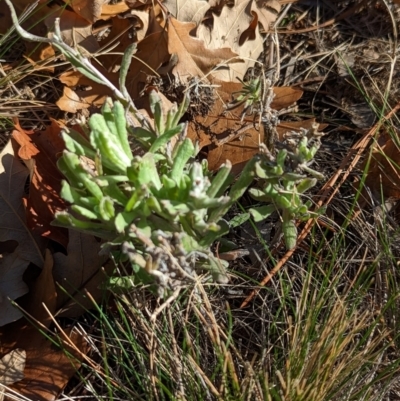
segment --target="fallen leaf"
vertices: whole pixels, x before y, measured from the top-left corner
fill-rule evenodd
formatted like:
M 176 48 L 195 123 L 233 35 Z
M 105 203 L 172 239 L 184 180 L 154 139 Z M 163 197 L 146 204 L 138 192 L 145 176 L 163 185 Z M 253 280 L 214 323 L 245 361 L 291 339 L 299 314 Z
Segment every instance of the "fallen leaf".
M 92 33 L 92 24 L 77 14 L 68 10 L 61 6 L 57 12 L 53 12 L 45 18 L 45 23 L 50 32 L 54 30 L 55 19 L 59 18 L 60 29 L 63 41 L 71 47 L 75 47 L 79 46 L 91 53 L 96 53 L 100 46 Z M 52 34 L 48 35 L 52 37 Z
M 170 57 L 167 47 L 167 35 L 164 29 L 149 35 L 137 45 L 137 49 L 127 74 L 126 85 L 128 92 L 133 99 L 140 97 L 140 93 L 145 85 L 149 76 L 153 76 L 157 74 L 156 70 L 164 63 L 168 62 Z M 100 107 L 104 102 L 107 96 L 112 96 L 111 91 L 105 86 L 92 81 L 77 71 L 68 71 L 60 75 L 60 81 L 65 85 L 63 95 L 56 103 L 58 107 L 62 110 L 74 113 L 79 110 L 88 108 L 93 105 Z M 101 66 L 96 64 L 96 68 L 113 83 L 118 87 L 118 73 L 110 73 Z M 77 90 L 76 87 L 87 87 L 87 90 Z M 115 59 L 116 64 L 120 63 L 119 58 Z
M 212 83 L 219 86 L 216 91 L 216 98 L 213 107 L 206 116 L 196 115 L 194 119 L 188 126 L 188 137 L 199 143 L 199 147 L 203 148 L 207 147 L 207 158 L 210 170 L 215 170 L 229 159 L 233 165 L 232 172 L 235 174 L 241 171 L 247 161 L 258 152 L 260 143 L 264 141 L 264 134 L 262 126 L 260 128 L 257 119 L 254 123 L 252 117 L 247 117 L 241 122 L 244 105 L 231 110 L 226 110 L 226 105 L 232 101 L 234 93 L 242 90 L 242 84 L 234 82 L 227 82 L 215 80 Z M 296 88 L 284 87 L 279 88 L 274 88 L 275 97 L 271 105 L 272 109 L 279 110 L 290 106 L 294 103 L 301 97 L 302 91 Z M 282 131 L 292 130 L 293 126 L 287 129 Z M 241 131 L 243 131 L 241 135 L 236 134 Z
M 81 17 L 85 19 L 92 24 L 100 18 L 102 11 L 103 4 L 107 2 L 106 0 L 64 0 L 74 11 L 77 14 Z
M 281 5 L 278 0 L 255 0 L 251 2 L 251 10 L 257 13 L 259 22 L 260 22 L 264 29 L 264 30 L 268 31 L 271 23 L 275 22 L 277 16 L 281 9 Z
M 118 15 L 123 13 L 129 10 L 129 6 L 124 2 L 117 2 L 119 3 L 111 4 L 104 4 L 102 5 L 101 14 L 100 18 L 103 20 L 107 20 Z
M 157 75 L 156 72 L 161 65 L 167 62 L 170 58 L 167 45 L 168 37 L 166 32 L 163 30 L 148 35 L 145 39 L 138 43 L 137 51 L 135 54 L 128 72 L 126 85 L 129 93 L 133 99 L 138 98 L 149 76 Z
M 105 39 L 100 43 L 102 47 L 107 47 L 112 46 L 113 48 L 112 54 L 104 54 L 98 57 L 98 59 L 107 71 L 117 72 L 119 70 L 122 59 L 122 55 L 129 45 L 143 40 L 149 34 L 148 30 L 149 24 L 149 13 L 147 12 L 135 10 L 131 10 L 127 18 L 120 18 L 119 16 L 113 17 L 110 21 L 112 25 L 109 33 Z M 132 63 L 135 63 L 136 59 L 132 59 Z M 121 53 L 121 56 L 120 56 L 115 53 Z
M 257 21 L 257 16 L 253 17 L 250 11 L 251 2 L 236 0 L 235 5 L 232 7 L 225 5 L 219 15 L 213 13 L 213 23 L 211 27 L 200 25 L 197 31 L 197 36 L 204 41 L 208 49 L 212 49 L 229 48 L 239 56 L 236 59 L 231 61 L 224 69 L 220 68 L 216 71 L 213 71 L 213 77 L 216 79 L 229 82 L 239 82 L 238 78 L 242 80 L 249 67 L 253 67 L 263 49 L 263 41 L 259 32 Z M 252 32 L 245 41 L 241 42 L 241 35 L 251 27 Z M 255 23 L 251 24 L 254 17 Z
M 289 107 L 294 105 L 301 97 L 303 93 L 303 91 L 295 87 L 274 87 L 274 92 L 275 96 L 271 104 L 271 107 L 276 110 L 281 110 Z
M 208 9 L 210 8 L 210 4 L 204 0 L 193 0 L 189 1 L 185 0 L 166 0 L 162 3 L 168 10 L 178 21 L 185 22 L 193 22 L 199 25 Z
M 203 41 L 189 34 L 197 25 L 193 23 L 180 22 L 170 16 L 167 23 L 168 37 L 168 48 L 169 54 L 177 56 L 177 64 L 173 67 L 172 72 L 180 81 L 184 82 L 193 77 L 203 77 L 207 74 L 219 64 L 225 62 L 237 56 L 230 48 L 212 49 L 208 49 L 205 45 Z
M 16 241 L 18 245 L 12 254 L 3 255 L 0 259 L 0 326 L 4 325 L 18 319 L 22 316 L 20 312 L 11 306 L 8 297 L 13 300 L 16 299 L 26 293 L 28 289 L 22 278 L 24 272 L 30 263 L 32 263 L 41 268 L 43 266 L 42 245 L 40 239 L 35 236 L 30 230 L 26 223 L 25 212 L 23 201 L 25 183 L 29 175 L 29 170 L 16 158 L 11 140 L 0 154 L 0 212 L 2 216 L 0 226 L 0 240 L 3 241 L 9 240 Z
M 1 390 L 5 390 L 2 386 L 9 386 L 24 378 L 24 373 L 26 357 L 26 351 L 20 348 L 18 348 L 11 351 L 7 354 L 2 357 L 0 361 L 0 385 L 2 385 L 0 390 L 0 398 L 1 396 Z
M 54 254 L 54 278 L 59 285 L 65 289 L 70 296 L 66 295 L 61 289 L 57 289 L 58 295 L 57 309 L 62 309 L 58 315 L 72 317 L 81 315 L 85 310 L 93 307 L 92 302 L 84 294 L 85 290 L 89 291 L 95 300 L 100 301 L 103 293 L 101 288 L 101 284 L 106 279 L 102 269 L 109 257 L 99 255 L 101 247 L 101 243 L 92 236 L 71 230 L 69 236 L 69 241 L 67 251 L 67 255 L 58 252 Z M 71 296 L 74 298 L 72 301 Z
M 56 104 L 60 109 L 60 110 L 72 113 L 75 113 L 80 110 L 89 108 L 92 104 L 85 98 L 81 99 L 79 95 L 73 90 L 70 87 L 64 86 L 63 91 L 63 95 L 57 100 Z
M 63 345 L 64 350 L 59 348 L 41 333 L 36 326 L 24 318 L 0 328 L 1 356 L 17 349 L 23 349 L 26 353 L 26 361 L 23 379 L 9 387 L 21 395 L 34 401 L 51 401 L 55 400 L 80 365 L 79 358 L 82 352 L 86 352 L 85 340 L 76 330 L 70 330 L 66 332 L 70 340 L 80 352 L 78 352 L 66 344 Z M 42 305 L 45 304 L 51 314 L 55 314 L 56 294 L 52 273 L 53 261 L 50 253 L 47 249 L 44 267 L 40 275 L 30 287 L 30 292 L 20 302 L 21 307 L 34 319 L 48 329 L 52 321 L 48 313 Z M 72 356 L 67 356 L 65 352 L 69 352 Z M 57 343 L 57 338 L 52 338 Z
M 386 199 L 400 199 L 400 174 L 399 170 L 400 160 L 400 148 L 390 136 L 386 134 L 381 136 L 376 144 L 375 143 L 370 163 L 367 177 L 364 184 L 369 187 L 376 200 L 381 200 L 382 196 Z M 365 199 L 371 198 L 365 193 Z
M 16 120 L 15 125 L 15 129 L 13 132 L 13 137 L 20 146 L 18 151 L 18 155 L 25 163 L 29 169 L 30 173 L 30 185 L 29 194 L 25 199 L 27 223 L 32 232 L 55 241 L 66 247 L 68 242 L 68 234 L 66 230 L 50 225 L 54 218 L 55 213 L 65 209 L 66 205 L 59 195 L 61 188 L 61 181 L 64 177 L 59 171 L 57 167 L 57 157 L 61 154 L 65 147 L 64 143 L 61 137 L 61 126 L 53 119 L 51 125 L 44 131 L 24 130 Z

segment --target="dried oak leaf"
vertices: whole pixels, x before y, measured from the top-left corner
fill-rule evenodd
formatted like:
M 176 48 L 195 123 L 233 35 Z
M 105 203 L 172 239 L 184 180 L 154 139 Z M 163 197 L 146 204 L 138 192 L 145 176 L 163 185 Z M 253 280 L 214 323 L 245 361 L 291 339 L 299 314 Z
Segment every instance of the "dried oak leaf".
M 175 76 L 180 80 L 184 82 L 193 77 L 203 77 L 207 74 L 219 64 L 223 62 L 227 62 L 238 55 L 228 48 L 212 49 L 208 49 L 202 40 L 190 35 L 190 33 L 196 26 L 196 24 L 177 21 L 175 18 L 170 17 L 167 22 L 168 40 L 168 48 L 169 54 L 177 56 L 177 62 L 172 71 Z
M 107 262 L 109 256 L 99 255 L 101 248 L 101 243 L 92 236 L 71 230 L 69 234 L 69 241 L 66 255 L 60 252 L 54 254 L 54 280 L 67 291 L 73 298 L 65 294 L 65 292 L 58 288 L 57 310 L 62 309 L 57 315 L 67 317 L 74 317 L 79 316 L 84 312 L 85 308 L 92 308 L 93 304 L 89 298 L 83 292 L 88 291 L 96 301 L 100 301 L 103 294 L 101 287 L 106 277 L 102 268 L 109 274 L 114 266 Z
M 0 398 L 2 401 L 2 396 L 4 396 L 4 386 L 8 386 L 17 382 L 24 378 L 24 373 L 26 358 L 26 352 L 22 349 L 18 348 L 14 349 L 0 359 L 0 385 L 2 385 L 0 389 Z
M 45 23 L 50 32 L 54 29 L 55 18 L 59 18 L 62 38 L 65 43 L 72 47 L 79 46 L 85 49 L 90 53 L 94 53 L 98 51 L 100 47 L 96 39 L 92 33 L 92 24 L 82 17 L 75 13 L 60 7 L 57 12 L 53 11 L 49 14 L 45 20 Z M 52 36 L 52 33 L 51 33 L 47 36 Z
M 145 37 L 142 41 L 138 43 L 137 50 L 133 58 L 127 75 L 126 86 L 130 96 L 134 99 L 138 98 L 147 80 L 148 76 L 155 75 L 155 71 L 164 63 L 168 62 L 170 57 L 167 46 L 167 34 L 164 30 L 160 30 Z M 60 81 L 65 85 L 62 96 L 56 103 L 61 110 L 74 113 L 79 110 L 86 109 L 92 106 L 100 107 L 104 103 L 106 96 L 112 96 L 111 91 L 105 86 L 90 80 L 78 71 L 68 71 L 60 75 Z M 118 87 L 118 73 L 108 72 L 103 66 L 96 63 L 96 68 L 108 79 Z M 119 57 L 110 62 L 120 63 Z M 89 89 L 76 89 L 76 87 L 82 88 L 86 87 Z M 103 62 L 102 57 L 99 61 Z
M 52 226 L 51 223 L 54 219 L 55 212 L 66 209 L 66 205 L 59 195 L 61 188 L 61 181 L 63 178 L 57 167 L 57 159 L 65 147 L 64 143 L 60 135 L 61 127 L 54 119 L 51 124 L 45 131 L 24 130 L 16 120 L 15 124 L 15 128 L 13 132 L 13 137 L 19 145 L 18 155 L 24 162 L 28 168 L 30 173 L 30 183 L 29 194 L 25 198 L 26 215 L 28 227 L 35 233 L 44 237 L 49 238 L 61 244 L 66 248 L 68 241 L 68 234 L 66 230 L 59 227 Z
M 229 159 L 233 166 L 233 173 L 239 173 L 247 161 L 259 151 L 259 145 L 264 139 L 264 133 L 262 127 L 256 129 L 250 116 L 246 118 L 241 123 L 241 118 L 243 110 L 243 106 L 230 110 L 226 110 L 226 106 L 232 99 L 234 93 L 242 90 L 242 84 L 233 82 L 213 81 L 213 83 L 219 85 L 215 102 L 210 112 L 205 116 L 197 115 L 188 127 L 188 137 L 199 143 L 200 148 L 207 148 L 207 158 L 210 170 L 215 170 Z M 272 103 L 271 107 L 278 110 L 290 106 L 302 96 L 302 91 L 294 88 L 286 87 L 274 88 L 275 97 Z M 240 136 L 236 134 L 242 130 L 244 131 Z
M 26 362 L 24 372 L 24 378 L 10 387 L 19 394 L 29 399 L 37 401 L 54 401 L 79 367 L 81 354 L 87 352 L 85 340 L 82 335 L 73 330 L 66 330 L 65 333 L 69 339 L 70 343 L 74 344 L 74 349 L 65 343 L 61 346 L 65 349 L 60 349 L 42 334 L 34 324 L 24 318 L 0 328 L 0 341 L 1 345 L 0 356 L 7 354 L 13 350 L 20 349 L 26 351 Z M 21 307 L 33 318 L 45 327 L 49 327 L 52 320 L 49 313 L 53 315 L 56 310 L 56 292 L 52 273 L 53 261 L 51 254 L 47 249 L 44 264 L 41 274 L 30 286 L 30 292 L 20 300 Z M 66 355 L 66 350 L 71 354 L 72 358 Z M 47 311 L 42 305 L 46 305 Z
M 131 10 L 127 18 L 121 18 L 118 16 L 112 17 L 110 21 L 111 25 L 111 30 L 104 40 L 100 42 L 101 47 L 113 45 L 112 55 L 106 53 L 98 57 L 98 59 L 105 68 L 109 71 L 119 70 L 122 58 L 123 57 L 115 54 L 120 53 L 122 55 L 129 45 L 133 43 L 142 41 L 148 35 L 152 32 L 148 32 L 149 24 L 149 12 L 135 10 Z M 136 59 L 132 59 L 132 63 L 134 63 Z
M 63 95 L 57 100 L 56 104 L 61 110 L 73 113 L 76 113 L 77 111 L 87 109 L 92 106 L 100 107 L 104 102 L 107 96 L 112 96 L 111 90 L 107 87 L 91 80 L 78 71 L 68 71 L 61 74 L 59 78 L 62 83 L 66 85 L 63 90 Z M 108 79 L 112 82 L 116 83 L 118 79 L 117 74 L 109 74 L 103 69 L 102 73 L 106 74 Z M 88 89 L 73 89 L 77 86 L 81 87 L 85 87 Z
M 168 10 L 178 21 L 185 22 L 193 22 L 199 25 L 206 13 L 210 7 L 210 5 L 207 1 L 203 0 L 193 0 L 189 1 L 185 0 L 164 0 L 163 4 Z
M 27 293 L 28 288 L 22 279 L 22 277 L 29 264 L 32 263 L 41 268 L 43 264 L 42 247 L 40 237 L 35 236 L 26 224 L 25 210 L 23 202 L 25 184 L 30 172 L 18 159 L 15 155 L 11 140 L 0 153 L 0 242 L 15 241 L 18 245 L 12 253 L 6 253 L 0 256 L 0 326 L 19 319 L 22 315 L 20 311 L 12 306 L 8 298 L 14 300 Z
M 277 16 L 281 9 L 281 3 L 277 0 L 255 0 L 251 2 L 251 10 L 257 13 L 259 21 L 265 30 L 269 30 L 270 24 L 276 20 Z
M 207 48 L 212 49 L 216 49 L 228 47 L 239 56 L 234 60 L 231 60 L 229 64 L 211 73 L 215 79 L 230 82 L 239 82 L 237 78 L 243 79 L 248 68 L 253 67 L 256 61 L 263 49 L 263 41 L 259 31 L 257 15 L 252 15 L 249 10 L 251 3 L 248 1 L 242 1 L 238 0 L 233 7 L 224 6 L 220 14 L 221 15 L 213 14 L 213 23 L 211 27 L 202 24 L 198 27 L 197 36 L 205 42 Z
M 385 199 L 400 199 L 400 174 L 399 170 L 400 158 L 400 148 L 387 133 L 386 135 L 381 135 L 374 147 L 365 184 L 370 188 L 372 193 L 378 201 L 381 199 L 383 194 Z M 366 200 L 370 198 L 366 193 L 365 196 Z
M 99 19 L 102 11 L 103 4 L 109 2 L 106 0 L 65 0 L 63 1 L 69 5 L 74 11 L 78 15 L 83 18 L 87 21 L 92 24 Z

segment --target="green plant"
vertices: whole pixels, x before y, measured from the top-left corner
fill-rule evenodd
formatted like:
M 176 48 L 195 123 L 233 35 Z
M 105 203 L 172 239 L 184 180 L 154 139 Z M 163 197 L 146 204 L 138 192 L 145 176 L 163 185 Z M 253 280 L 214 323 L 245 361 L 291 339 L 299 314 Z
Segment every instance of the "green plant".
M 308 147 L 306 135 L 314 135 L 316 130 L 301 134 L 301 140 L 287 140 L 277 157 L 267 157 L 268 152 L 255 156 L 247 164 L 232 187 L 231 165 L 229 161 L 215 174 L 209 171 L 206 161 L 200 162 L 194 160 L 199 150 L 185 135 L 185 124 L 180 122 L 190 100 L 187 96 L 179 107 L 173 106 L 164 117 L 160 98 L 154 90 L 150 95 L 150 105 L 154 120 L 154 124 L 138 112 L 125 87 L 126 76 L 135 46 L 129 46 L 122 60 L 118 89 L 95 69 L 86 55 L 63 42 L 58 20 L 56 18 L 53 38 L 47 39 L 30 34 L 22 29 L 10 1 L 5 0 L 10 7 L 15 26 L 20 35 L 29 40 L 49 43 L 59 50 L 76 69 L 91 79 L 107 86 L 118 100 L 114 103 L 109 99 L 102 108 L 102 113 L 91 115 L 88 128 L 82 124 L 83 135 L 72 130 L 65 130 L 63 136 L 67 149 L 59 160 L 58 167 L 67 179 L 62 184 L 61 196 L 71 204 L 70 210 L 57 213 L 55 224 L 92 234 L 105 240 L 103 252 L 113 254 L 117 263 L 130 261 L 137 282 L 154 283 L 160 296 L 167 288 L 183 281 L 194 280 L 194 272 L 208 270 L 218 282 L 227 282 L 226 262 L 216 257 L 211 251 L 212 244 L 229 231 L 229 225 L 224 219 L 224 215 L 254 181 L 255 176 L 261 179 L 261 189 L 251 189 L 250 194 L 259 201 L 270 201 L 271 205 L 251 209 L 253 216 L 258 220 L 265 218 L 275 209 L 282 210 L 283 230 L 288 248 L 292 248 L 296 240 L 295 218 L 309 218 L 310 202 L 303 204 L 299 195 L 315 184 L 316 179 L 297 174 L 302 171 L 319 178 L 319 174 L 308 166 L 317 151 L 317 146 Z M 261 101 L 262 85 L 259 77 L 245 84 L 237 100 L 239 104 L 245 101 L 245 109 L 251 108 Z M 141 125 L 131 129 L 127 121 L 130 112 Z M 269 103 L 274 97 L 270 87 L 267 98 Z
M 301 195 L 312 187 L 316 185 L 318 179 L 323 179 L 323 175 L 308 166 L 313 159 L 320 145 L 319 138 L 320 134 L 316 131 L 316 126 L 309 130 L 304 129 L 299 133 L 293 133 L 286 138 L 284 142 L 280 144 L 283 148 L 279 150 L 275 158 L 264 146 L 264 157 L 255 163 L 255 169 L 256 175 L 261 181 L 258 188 L 251 188 L 249 192 L 253 199 L 268 204 L 250 209 L 250 213 L 256 222 L 264 220 L 270 216 L 274 211 L 280 211 L 282 231 L 287 249 L 295 248 L 297 237 L 296 219 L 307 220 L 312 217 L 316 217 L 322 213 L 323 209 L 311 213 L 312 201 L 303 202 Z M 308 173 L 311 177 L 304 175 L 304 172 Z
M 141 281 L 147 283 L 155 281 L 161 295 L 165 287 L 181 280 L 193 280 L 193 270 L 210 270 L 217 281 L 226 282 L 225 262 L 216 258 L 209 249 L 215 240 L 228 232 L 229 227 L 223 216 L 232 203 L 241 196 L 253 179 L 252 162 L 227 195 L 223 195 L 231 182 L 230 174 L 231 164 L 226 162 L 215 175 L 209 173 L 206 162 L 200 163 L 194 160 L 198 150 L 184 134 L 185 124 L 179 123 L 190 99 L 185 99 L 179 108 L 171 108 L 164 119 L 159 96 L 153 91 L 150 96 L 151 109 L 154 116 L 154 128 L 148 129 L 141 127 L 129 129 L 129 134 L 135 143 L 141 145 L 139 154 L 133 155 L 128 140 L 128 130 L 124 107 L 118 101 L 114 103 L 109 99 L 103 106 L 102 114 L 93 114 L 89 121 L 90 132 L 87 139 L 78 132 L 67 130 L 62 134 L 67 147 L 57 165 L 68 180 L 62 182 L 61 196 L 71 204 L 70 211 L 58 212 L 55 224 L 89 233 L 108 241 L 104 246 L 105 250 L 111 251 L 119 262 L 129 260 Z

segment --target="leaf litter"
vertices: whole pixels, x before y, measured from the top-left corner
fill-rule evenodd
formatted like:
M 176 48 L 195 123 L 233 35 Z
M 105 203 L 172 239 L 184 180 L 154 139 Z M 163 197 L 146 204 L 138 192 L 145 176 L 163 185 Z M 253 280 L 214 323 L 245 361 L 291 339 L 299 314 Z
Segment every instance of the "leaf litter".
M 49 7 L 43 0 L 35 11 L 34 18 L 49 17 L 30 32 L 51 35 L 55 17 L 60 16 L 63 39 L 72 46 L 78 46 L 93 56 L 92 60 L 110 81 L 117 83 L 122 51 L 133 41 L 137 41 L 137 50 L 128 74 L 127 87 L 131 97 L 138 101 L 159 78 L 185 85 L 195 76 L 201 85 L 215 87 L 207 116 L 196 115 L 188 124 L 189 136 L 200 143 L 212 169 L 216 169 L 227 160 L 231 161 L 239 172 L 245 162 L 258 152 L 264 133 L 256 118 L 243 117 L 244 106 L 228 111 L 227 106 L 242 87 L 241 82 L 249 69 L 259 69 L 257 61 L 265 50 L 263 31 L 268 31 L 285 3 L 272 0 L 257 1 L 237 0 L 229 4 L 210 1 L 167 1 L 156 5 L 143 1 L 130 1 L 113 4 L 91 0 L 71 1 L 67 10 L 62 6 Z M 52 314 L 63 313 L 67 316 L 77 316 L 91 303 L 78 307 L 84 298 L 70 305 L 65 293 L 56 288 L 55 281 L 64 284 L 69 291 L 82 292 L 85 288 L 99 301 L 101 294 L 102 268 L 107 259 L 99 256 L 100 244 L 94 237 L 85 237 L 75 233 L 68 233 L 50 225 L 54 212 L 65 207 L 58 195 L 61 181 L 54 164 L 63 148 L 59 138 L 60 124 L 55 119 L 46 131 L 25 129 L 16 123 L 14 135 L 15 142 L 9 142 L 1 153 L 0 181 L 0 207 L 3 217 L 0 229 L 2 242 L 16 241 L 16 248 L 2 254 L 0 261 L 0 313 L 1 337 L 3 349 L 1 363 L 15 360 L 17 374 L 12 378 L 0 378 L 28 397 L 34 394 L 41 400 L 56 399 L 80 362 L 71 362 L 30 324 L 7 299 L 18 300 L 23 308 L 48 329 L 52 320 L 40 305 L 44 302 Z M 99 107 L 109 93 L 105 87 L 88 79 L 76 71 L 57 70 L 62 85 L 57 104 L 61 110 L 80 116 Z M 380 187 L 389 188 L 385 196 L 398 198 L 396 165 L 399 158 L 398 147 L 389 139 L 381 146 L 377 145 L 367 182 L 375 192 L 380 193 Z M 288 108 L 300 100 L 303 94 L 303 89 L 282 86 L 274 88 L 275 97 L 271 106 L 278 111 Z M 55 55 L 54 50 L 45 45 L 32 53 L 33 45 L 26 42 L 26 55 L 32 65 L 38 65 L 47 57 Z M 308 128 L 316 121 L 311 118 L 297 121 L 284 121 L 276 128 L 279 136 L 301 127 Z M 82 336 L 71 330 L 70 336 L 79 349 L 85 352 L 85 342 Z M 2 30 L 12 27 L 4 1 L 5 13 L 0 16 Z M 25 271 L 43 269 L 37 278 L 23 279 Z M 20 0 L 13 3 L 20 12 L 28 6 L 30 2 Z M 11 340 L 9 333 L 18 331 L 22 334 Z M 101 50 L 117 44 L 110 52 Z M 29 191 L 25 191 L 27 179 L 30 183 Z M 393 163 L 388 163 L 384 155 L 389 156 Z M 166 17 L 165 9 L 173 15 Z M 54 379 L 50 386 L 49 375 Z

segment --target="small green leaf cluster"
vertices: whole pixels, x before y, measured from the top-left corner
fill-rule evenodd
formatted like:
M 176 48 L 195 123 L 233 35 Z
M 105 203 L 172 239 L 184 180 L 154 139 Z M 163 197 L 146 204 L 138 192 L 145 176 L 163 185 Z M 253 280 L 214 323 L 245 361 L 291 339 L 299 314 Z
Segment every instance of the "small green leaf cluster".
M 262 91 L 263 87 L 262 84 L 261 77 L 258 77 L 251 79 L 247 82 L 242 81 L 239 77 L 238 79 L 243 86 L 241 90 L 233 93 L 233 95 L 236 95 L 235 99 L 229 104 L 228 108 L 231 109 L 241 106 L 243 103 L 243 116 L 247 114 L 253 114 L 259 111 L 261 105 L 262 95 Z
M 297 239 L 297 233 L 296 220 L 307 220 L 312 217 L 318 216 L 323 211 L 311 212 L 312 200 L 303 202 L 301 195 L 316 185 L 318 179 L 324 177 L 319 173 L 308 166 L 313 159 L 319 147 L 319 140 L 313 140 L 313 144 L 309 147 L 309 131 L 303 130 L 302 133 L 294 133 L 298 138 L 288 138 L 282 145 L 275 158 L 266 150 L 263 158 L 258 161 L 255 166 L 255 174 L 260 179 L 259 186 L 248 191 L 254 200 L 268 204 L 252 208 L 248 210 L 256 222 L 264 220 L 270 216 L 273 212 L 278 211 L 281 218 L 281 225 L 286 247 L 288 250 L 295 247 Z M 313 177 L 306 176 L 304 172 L 308 173 Z M 316 131 L 311 130 L 311 134 Z
M 104 104 L 101 114 L 93 114 L 88 123 L 90 130 L 85 138 L 82 134 L 72 130 L 62 132 L 66 148 L 58 162 L 58 167 L 67 179 L 62 182 L 61 196 L 71 204 L 69 210 L 57 213 L 55 224 L 89 233 L 106 240 L 104 249 L 115 251 L 119 261 L 130 261 L 139 280 L 148 283 L 155 282 L 160 293 L 164 288 L 183 281 L 193 279 L 195 272 L 209 270 L 217 281 L 227 281 L 225 270 L 226 264 L 214 256 L 209 249 L 215 240 L 228 232 L 229 227 L 223 216 L 232 203 L 243 193 L 254 177 L 251 173 L 242 189 L 236 182 L 229 196 L 224 195 L 232 180 L 230 173 L 231 164 L 226 162 L 214 176 L 209 172 L 206 160 L 200 163 L 194 159 L 198 151 L 191 140 L 185 137 L 185 124 L 179 123 L 187 107 L 188 98 L 178 107 L 173 107 L 164 118 L 159 96 L 154 92 L 149 96 L 154 119 L 154 128 L 128 128 L 124 107 L 117 101 L 113 103 L 109 100 Z M 132 152 L 129 140 L 141 145 L 141 150 L 137 155 Z

